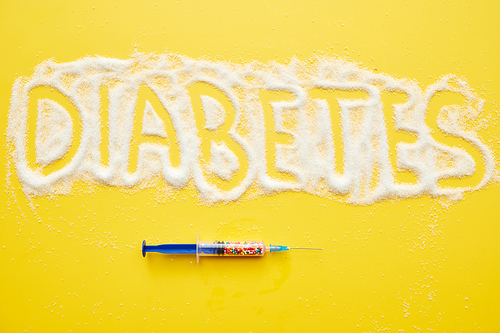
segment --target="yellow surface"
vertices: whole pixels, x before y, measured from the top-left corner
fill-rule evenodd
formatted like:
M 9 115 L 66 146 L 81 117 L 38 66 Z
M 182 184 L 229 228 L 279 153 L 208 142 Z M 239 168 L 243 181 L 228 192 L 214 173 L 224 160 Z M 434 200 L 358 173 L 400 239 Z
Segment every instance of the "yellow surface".
M 500 332 L 500 230 L 499 185 L 494 183 L 446 209 L 433 197 L 394 201 L 358 208 L 305 194 L 289 193 L 209 207 L 199 204 L 195 190 L 187 188 L 161 203 L 156 189 L 131 192 L 81 183 L 75 185 L 70 196 L 26 200 L 11 164 L 0 163 L 0 172 L 5 191 L 0 192 L 0 332 L 83 332 L 152 332 L 180 330 L 276 332 L 375 332 L 384 330 L 394 332 Z M 387 1 L 244 1 L 177 1 L 150 3 L 142 1 L 21 1 L 3 1 L 0 8 L 1 48 L 0 84 L 1 132 L 5 133 L 10 94 L 15 78 L 31 74 L 34 67 L 48 57 L 64 63 L 90 54 L 127 59 L 135 49 L 144 52 L 175 52 L 194 58 L 203 57 L 241 62 L 253 60 L 286 62 L 293 56 L 305 60 L 315 54 L 338 55 L 363 64 L 366 68 L 420 81 L 423 88 L 449 72 L 467 78 L 472 88 L 486 100 L 484 116 L 490 116 L 489 127 L 481 132 L 481 138 L 498 153 L 497 109 L 500 71 L 499 60 L 500 3 L 495 1 L 427 1 L 415 3 Z M 296 252 L 253 260 L 205 258 L 197 265 L 190 257 L 140 256 L 140 242 L 193 242 L 199 232 L 203 239 L 252 239 L 297 246 L 310 244 L 324 248 L 323 252 Z M 465 179 L 444 181 L 456 186 L 477 184 L 485 170 L 472 146 L 436 131 L 433 138 L 451 145 L 462 145 L 477 160 L 477 174 Z M 392 160 L 396 142 L 413 138 L 392 129 L 388 120 Z M 443 101 L 432 104 L 427 124 L 434 128 L 439 106 L 448 103 L 445 96 Z M 413 182 L 412 174 L 399 172 L 396 179 Z M 276 135 L 276 142 L 287 143 L 287 136 Z M 2 135 L 2 156 L 6 156 L 5 139 Z M 398 96 L 384 96 L 389 100 L 398 101 Z

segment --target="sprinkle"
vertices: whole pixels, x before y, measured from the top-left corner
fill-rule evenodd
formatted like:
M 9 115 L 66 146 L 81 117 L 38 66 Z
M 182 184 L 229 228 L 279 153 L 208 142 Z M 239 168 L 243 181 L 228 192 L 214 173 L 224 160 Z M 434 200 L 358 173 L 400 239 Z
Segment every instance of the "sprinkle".
M 263 242 L 255 241 L 248 242 L 230 241 L 226 241 L 224 244 L 224 255 L 237 256 L 259 256 L 263 255 L 265 250 L 265 246 Z

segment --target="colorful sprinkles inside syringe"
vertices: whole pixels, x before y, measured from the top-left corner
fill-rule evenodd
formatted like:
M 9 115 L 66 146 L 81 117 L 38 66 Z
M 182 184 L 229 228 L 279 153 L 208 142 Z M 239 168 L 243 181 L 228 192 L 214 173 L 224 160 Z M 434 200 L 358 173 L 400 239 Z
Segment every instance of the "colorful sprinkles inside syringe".
M 264 242 L 260 241 L 199 241 L 197 236 L 197 244 L 174 244 L 146 245 L 145 239 L 142 244 L 142 254 L 144 258 L 148 252 L 154 252 L 173 255 L 186 254 L 195 254 L 199 263 L 199 256 L 264 256 L 265 253 L 280 252 L 294 249 L 311 250 L 323 250 L 320 248 L 312 248 L 292 247 L 277 245 L 273 245 L 265 246 Z

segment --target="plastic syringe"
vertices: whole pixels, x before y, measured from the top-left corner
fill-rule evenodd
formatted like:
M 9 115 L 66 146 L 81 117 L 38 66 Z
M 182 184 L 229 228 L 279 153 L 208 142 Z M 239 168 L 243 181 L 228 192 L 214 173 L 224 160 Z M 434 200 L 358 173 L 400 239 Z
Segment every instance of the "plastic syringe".
M 154 252 L 173 255 L 187 254 L 188 255 L 196 255 L 197 262 L 199 262 L 199 256 L 244 256 L 253 257 L 264 256 L 266 252 L 272 253 L 275 252 L 281 252 L 294 249 L 311 250 L 322 250 L 322 248 L 291 247 L 279 245 L 272 245 L 266 246 L 263 241 L 199 241 L 198 236 L 196 244 L 172 244 L 146 245 L 145 239 L 142 244 L 142 254 L 144 258 L 148 252 Z

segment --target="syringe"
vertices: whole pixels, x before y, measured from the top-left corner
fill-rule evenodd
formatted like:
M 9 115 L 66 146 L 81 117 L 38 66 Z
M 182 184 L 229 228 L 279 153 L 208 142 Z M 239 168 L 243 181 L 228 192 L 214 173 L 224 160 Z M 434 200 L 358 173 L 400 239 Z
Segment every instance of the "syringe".
M 199 241 L 198 235 L 196 244 L 172 244 L 146 245 L 145 239 L 142 244 L 142 254 L 144 258 L 148 252 L 154 252 L 173 255 L 186 254 L 195 254 L 198 262 L 200 256 L 245 256 L 254 257 L 263 256 L 267 252 L 272 253 L 286 251 L 294 249 L 313 250 L 322 250 L 322 248 L 314 248 L 292 247 L 277 245 L 272 245 L 266 246 L 263 241 Z

